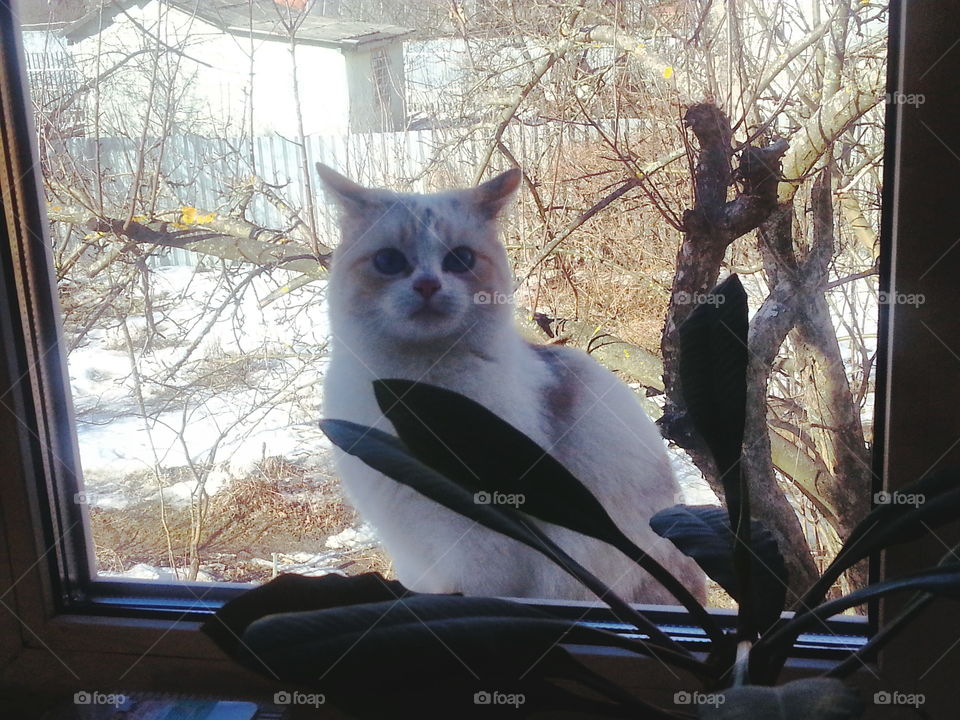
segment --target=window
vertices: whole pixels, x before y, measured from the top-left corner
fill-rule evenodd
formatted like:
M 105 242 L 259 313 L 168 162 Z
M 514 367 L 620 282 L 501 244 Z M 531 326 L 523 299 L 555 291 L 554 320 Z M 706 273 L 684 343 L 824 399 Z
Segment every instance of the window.
M 372 61 L 372 66 L 373 78 L 377 101 L 381 107 L 386 106 L 389 102 L 392 95 L 392 88 L 393 84 L 391 74 L 389 57 L 381 48 L 373 52 Z
M 650 20 L 627 21 L 627 4 L 616 5 L 613 19 L 568 40 L 554 28 L 570 21 L 565 10 L 532 10 L 512 18 L 494 8 L 479 8 L 453 22 L 442 12 L 432 19 L 438 30 L 406 42 L 435 111 L 410 133 L 350 133 L 340 86 L 362 83 L 381 111 L 395 92 L 391 60 L 412 30 L 388 24 L 350 24 L 282 6 L 215 4 L 195 14 L 174 3 L 157 2 L 110 15 L 31 32 L 33 46 L 54 45 L 82 77 L 57 98 L 83 116 L 79 128 L 37 103 L 45 139 L 41 159 L 82 473 L 77 499 L 94 556 L 77 562 L 102 581 L 256 582 L 284 569 L 316 573 L 390 568 L 367 527 L 343 502 L 316 420 L 323 413 L 319 391 L 329 357 L 325 272 L 339 229 L 317 186 L 313 162 L 326 161 L 364 181 L 420 190 L 463 182 L 464 167 L 477 174 L 519 161 L 529 181 L 505 227 L 518 303 L 544 318 L 545 341 L 565 322 L 569 338 L 642 389 L 650 415 L 680 416 L 675 332 L 661 337 L 661 317 L 675 327 L 714 281 L 718 268 L 676 262 L 682 208 L 704 201 L 693 196 L 673 105 L 706 88 L 727 108 L 736 142 L 770 143 L 765 135 L 784 135 L 795 145 L 785 159 L 796 227 L 767 228 L 764 245 L 795 244 L 802 257 L 816 225 L 801 207 L 832 146 L 841 208 L 834 256 L 823 266 L 817 318 L 798 316 L 776 359 L 769 404 L 772 451 L 757 463 L 789 491 L 772 493 L 756 510 L 781 539 L 796 588 L 808 585 L 868 505 L 876 354 L 878 241 L 886 19 L 882 4 L 837 19 L 849 29 L 827 40 L 828 19 L 785 2 L 772 9 L 702 19 L 709 34 L 734 18 L 736 32 L 750 35 L 740 59 L 766 67 L 766 78 L 736 99 L 733 90 L 747 82 L 722 56 L 720 40 L 683 40 L 701 20 L 690 8 L 672 7 Z M 726 250 L 716 242 L 724 271 L 742 267 L 754 308 L 780 291 L 773 279 L 789 265 L 751 247 L 752 226 Z M 673 447 L 670 452 L 686 502 L 716 504 L 719 487 L 701 450 Z M 785 46 L 815 71 L 808 78 L 786 64 L 768 61 L 765 42 Z M 370 72 L 355 78 L 355 49 L 368 41 Z M 304 72 L 322 67 L 323 86 L 307 90 Z M 829 63 L 816 59 L 824 43 L 843 47 Z M 667 436 L 682 446 L 685 430 L 665 422 Z M 733 605 L 720 588 L 710 587 L 712 604 Z M 819 85 L 830 100 L 819 104 L 807 97 Z M 770 27 L 781 20 L 790 33 L 779 39 Z M 853 94 L 840 93 L 841 77 L 850 77 Z M 673 35 L 658 36 L 658 22 L 675 28 Z M 638 525 L 639 507 L 620 524 Z M 818 145 L 811 137 L 814 127 L 828 139 Z
M 584 344 L 602 362 L 611 334 L 630 339 L 624 354 L 653 358 L 649 349 L 660 345 L 660 316 L 677 323 L 691 304 L 678 279 L 693 268 L 674 267 L 679 208 L 691 203 L 688 173 L 676 152 L 653 170 L 676 123 L 673 111 L 638 106 L 647 95 L 671 103 L 700 87 L 695 72 L 720 68 L 719 48 L 680 40 L 696 18 L 681 6 L 663 11 L 677 31 L 672 37 L 628 46 L 656 29 L 658 21 L 598 26 L 567 47 L 548 23 L 568 20 L 563 12 L 532 11 L 513 20 L 494 9 L 459 18 L 462 38 L 449 28 L 417 43 L 456 67 L 457 82 L 432 89 L 443 101 L 431 127 L 408 134 L 309 134 L 323 116 L 299 75 L 314 62 L 326 68 L 327 108 L 334 108 L 341 49 L 309 44 L 338 41 L 355 30 L 338 22 L 315 26 L 312 15 L 250 5 L 245 33 L 242 7 L 221 3 L 208 13 L 188 13 L 176 4 L 158 2 L 113 15 L 30 32 L 32 45 L 59 48 L 46 56 L 84 79 L 56 87 L 34 74 L 38 95 L 59 95 L 36 105 L 44 133 L 41 161 L 82 476 L 72 495 L 82 518 L 73 547 L 94 550 L 72 556 L 76 578 L 92 573 L 96 592 L 124 591 L 123 581 L 256 582 L 278 571 L 389 570 L 389 560 L 369 541 L 370 531 L 342 502 L 315 419 L 323 413 L 318 390 L 329 356 L 325 288 L 326 250 L 337 242 L 336 223 L 318 200 L 312 161 L 338 162 L 369 182 L 427 187 L 453 181 L 460 166 L 482 168 L 517 159 L 535 182 L 506 228 L 521 303 L 543 315 L 597 328 Z M 796 71 L 771 63 L 766 81 L 734 100 L 732 78 L 709 80 L 738 123 L 760 126 L 743 135 L 786 134 L 800 156 L 819 152 L 805 134 L 814 124 L 836 141 L 838 175 L 854 232 L 841 222 L 820 327 L 800 327 L 784 344 L 781 361 L 794 354 L 804 370 L 777 373 L 770 391 L 771 425 L 793 464 L 772 455 L 794 496 L 779 499 L 787 555 L 829 557 L 831 537 L 859 518 L 840 516 L 841 491 L 820 498 L 795 477 L 823 472 L 819 486 L 858 483 L 850 506 L 865 506 L 870 477 L 868 447 L 876 349 L 875 259 L 879 201 L 885 15 L 880 5 L 843 18 L 856 38 L 831 38 L 847 49 L 821 68 L 830 103 L 776 113 L 777 97 L 791 100 Z M 784 4 L 773 11 L 744 13 L 735 27 L 774 42 L 768 24 L 782 18 L 805 63 L 813 63 L 828 22 Z M 621 209 L 632 221 L 624 225 L 613 211 L 598 211 L 587 226 L 576 217 L 593 202 L 617 201 L 608 186 L 624 169 L 657 179 L 625 195 Z M 767 273 L 744 273 L 755 304 L 773 292 L 775 266 L 743 242 L 727 251 L 726 269 L 766 261 Z M 673 451 L 687 501 L 718 501 L 683 451 Z M 379 46 L 370 55 L 372 92 L 380 107 L 392 90 L 388 48 Z M 509 116 L 476 87 L 522 95 Z M 655 391 L 661 376 L 620 365 L 622 377 Z M 361 43 L 372 33 L 382 46 L 405 31 L 371 25 L 349 42 Z M 552 211 L 544 203 L 547 171 L 558 163 L 572 166 L 552 187 Z M 845 330 L 829 347 L 803 341 L 818 330 L 833 333 L 831 318 Z M 844 385 L 828 398 L 847 407 L 826 409 L 817 383 Z M 68 103 L 83 119 L 79 128 L 48 108 Z M 812 238 L 812 223 L 796 212 L 798 246 Z M 663 339 L 664 375 L 671 375 L 675 339 Z M 475 116 L 503 124 L 487 143 Z M 742 62 L 757 62 L 762 42 L 744 44 Z M 836 91 L 844 73 L 857 81 L 849 100 Z M 819 172 L 790 157 L 788 176 Z M 666 415 L 680 406 L 674 389 L 667 386 Z M 853 417 L 837 436 L 823 428 L 842 422 L 843 410 Z M 817 369 L 830 360 L 841 366 L 839 379 Z M 796 562 L 792 574 L 813 573 L 814 561 Z M 630 244 L 636 223 L 647 227 L 640 241 Z M 289 53 L 291 31 L 303 45 Z M 270 96 L 257 76 L 271 76 Z M 580 293 L 591 298 L 591 308 L 579 307 Z M 714 603 L 730 604 L 714 587 Z
M 22 644 L 30 661 L 46 668 L 59 657 L 69 670 L 85 652 L 113 652 L 122 643 L 122 653 L 145 659 L 125 662 L 133 679 L 158 660 L 173 655 L 172 641 L 190 637 L 190 624 L 149 625 L 133 622 L 151 610 L 173 611 L 173 619 L 215 604 L 230 588 L 175 588 L 156 584 L 104 584 L 103 594 L 93 598 L 82 558 L 91 559 L 81 538 L 96 540 L 96 534 L 74 532 L 85 523 L 82 506 L 63 493 L 78 469 L 66 407 L 68 380 L 50 283 L 54 270 L 46 246 L 37 242 L 42 214 L 36 190 L 38 181 L 28 148 L 27 108 L 13 52 L 11 24 L 3 21 L 4 76 L 3 85 L 4 120 L 4 215 L 11 243 L 3 248 L 4 292 L 8 300 L 3 318 L 4 347 L 10 348 L 5 362 L 4 447 L 13 472 L 3 488 L 2 509 L 10 537 L 8 564 L 11 590 L 4 627 L 16 647 L 7 654 L 19 653 Z M 949 155 L 949 138 L 937 119 L 915 120 L 908 113 L 915 107 L 899 105 L 888 111 L 899 116 L 900 163 L 886 171 L 899 183 L 892 189 L 897 215 L 890 220 L 896 242 L 898 230 L 912 227 L 911 252 L 898 251 L 887 257 L 897 287 L 909 289 L 914 278 L 932 306 L 894 307 L 890 313 L 890 338 L 885 355 L 887 415 L 877 433 L 888 437 L 884 466 L 889 481 L 896 483 L 926 469 L 932 460 L 953 451 L 950 423 L 955 421 L 957 404 L 946 400 L 954 390 L 949 383 L 930 392 L 929 377 L 945 369 L 949 377 L 953 340 L 959 336 L 947 311 L 956 259 L 950 254 L 951 243 L 960 233 L 944 212 L 906 226 L 947 183 L 932 184 L 931 177 L 948 178 L 957 171 Z M 907 94 L 924 93 L 930 104 L 956 102 L 943 87 L 956 61 L 948 52 L 947 29 L 934 26 L 899 8 L 912 23 L 903 31 L 905 41 L 927 36 L 929 46 L 907 45 L 898 89 Z M 200 668 L 211 656 L 200 640 L 189 640 L 178 652 Z M 204 225 L 201 206 L 183 204 L 171 224 Z M 89 601 L 108 620 L 65 620 L 77 611 L 78 601 Z M 174 176 L 158 175 L 157 187 L 147 186 L 145 197 L 158 197 L 161 178 L 175 197 L 181 180 Z M 110 633 L 101 644 L 89 628 L 110 621 Z M 119 327 L 126 351 L 137 346 L 129 326 Z M 154 262 L 149 256 L 131 259 L 131 274 Z M 922 173 L 907 163 L 918 157 L 929 159 Z M 221 304 L 227 304 L 238 285 L 224 286 Z M 918 437 L 917 405 L 924 409 L 924 432 Z M 890 553 L 886 561 L 909 566 L 909 558 Z M 125 627 L 113 619 L 122 614 L 133 618 Z M 70 673 L 62 672 L 65 686 L 71 683 Z

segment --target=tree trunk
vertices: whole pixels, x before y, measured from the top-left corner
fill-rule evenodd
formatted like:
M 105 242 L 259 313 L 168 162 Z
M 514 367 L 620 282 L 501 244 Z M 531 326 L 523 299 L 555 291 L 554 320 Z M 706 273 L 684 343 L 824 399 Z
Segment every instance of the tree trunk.
M 695 206 L 684 214 L 684 240 L 678 253 L 673 289 L 662 339 L 664 378 L 668 401 L 661 425 L 666 435 L 686 449 L 714 489 L 722 497 L 714 463 L 686 420 L 682 390 L 678 378 L 678 328 L 703 297 L 716 285 L 725 252 L 730 243 L 764 223 L 777 207 L 777 190 L 780 177 L 779 160 L 788 148 L 782 141 L 765 148 L 744 147 L 736 174 L 744 189 L 728 201 L 728 191 L 734 180 L 730 123 L 724 114 L 713 105 L 699 105 L 689 108 L 684 120 L 699 141 L 700 151 L 694 177 Z M 748 431 L 745 438 L 744 469 L 753 499 L 753 514 L 774 533 L 789 569 L 791 590 L 799 594 L 819 576 L 795 512 L 776 482 L 771 457 L 771 443 L 766 420 L 766 386 L 774 357 L 793 322 L 770 311 L 766 315 L 773 323 L 769 325 L 751 326 L 751 357 L 748 375 Z M 789 304 L 790 297 L 769 299 L 770 305 Z
M 834 220 L 830 168 L 829 164 L 820 174 L 812 189 L 813 235 L 808 253 L 801 258 L 793 236 L 794 223 L 793 200 L 781 205 L 760 228 L 761 246 L 766 277 L 772 291 L 751 324 L 751 375 L 747 383 L 753 396 L 748 404 L 748 428 L 746 445 L 751 445 L 749 464 L 753 473 L 766 472 L 767 413 L 766 396 L 770 369 L 779 349 L 789 333 L 793 333 L 801 366 L 806 368 L 805 411 L 816 448 L 826 470 L 813 485 L 796 484 L 799 489 L 812 500 L 841 540 L 846 537 L 868 508 L 871 466 L 857 406 L 849 385 L 824 290 L 834 252 Z M 852 583 L 862 585 L 866 579 L 859 569 L 851 574 Z

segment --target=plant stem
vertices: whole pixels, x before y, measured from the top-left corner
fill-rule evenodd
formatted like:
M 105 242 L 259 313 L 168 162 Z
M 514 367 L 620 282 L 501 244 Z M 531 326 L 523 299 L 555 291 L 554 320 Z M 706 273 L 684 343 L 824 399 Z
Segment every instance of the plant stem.
M 745 685 L 749 683 L 749 657 L 750 651 L 753 645 L 751 641 L 743 640 L 737 643 L 736 658 L 733 677 L 733 686 L 737 687 Z
M 527 522 L 523 518 L 515 517 L 520 523 L 543 543 L 554 561 L 578 580 L 613 610 L 618 619 L 628 621 L 648 636 L 650 643 L 639 640 L 649 654 L 702 676 L 708 676 L 708 669 L 703 663 L 695 659 L 689 651 L 678 644 L 657 627 L 654 623 L 620 597 L 601 580 L 587 570 L 573 559 L 537 526 Z
M 699 624 L 714 643 L 721 643 L 723 636 L 723 632 L 718 623 L 681 582 L 640 548 L 623 535 L 623 544 L 617 547 L 647 572 L 675 597 Z

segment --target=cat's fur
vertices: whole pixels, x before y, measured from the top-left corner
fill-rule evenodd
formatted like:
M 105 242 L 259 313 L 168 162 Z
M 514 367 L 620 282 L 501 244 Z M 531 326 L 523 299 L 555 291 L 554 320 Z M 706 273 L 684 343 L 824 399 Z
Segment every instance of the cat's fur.
M 376 405 L 371 383 L 376 378 L 402 378 L 442 386 L 480 402 L 547 449 L 591 490 L 627 534 L 681 579 L 698 596 L 703 597 L 703 576 L 693 563 L 648 528 L 650 515 L 679 501 L 678 491 L 660 435 L 628 387 L 578 349 L 530 344 L 515 330 L 511 299 L 514 282 L 504 247 L 498 240 L 497 217 L 519 186 L 519 171 L 509 171 L 476 188 L 424 195 L 365 188 L 318 164 L 327 193 L 341 205 L 342 239 L 334 254 L 328 289 L 333 352 L 325 383 L 324 415 L 395 431 Z M 413 590 L 488 595 L 594 599 L 579 583 L 535 551 L 458 515 L 370 469 L 358 459 L 336 451 L 336 464 L 349 498 L 375 529 L 393 559 L 399 579 Z M 543 527 L 567 551 L 630 601 L 676 604 L 664 589 L 609 545 L 546 523 Z M 386 246 L 403 250 L 411 271 L 387 276 L 374 267 L 373 254 Z M 441 265 L 448 251 L 464 245 L 476 252 L 476 263 L 470 272 L 448 272 Z M 491 302 L 476 302 L 477 293 L 486 293 Z

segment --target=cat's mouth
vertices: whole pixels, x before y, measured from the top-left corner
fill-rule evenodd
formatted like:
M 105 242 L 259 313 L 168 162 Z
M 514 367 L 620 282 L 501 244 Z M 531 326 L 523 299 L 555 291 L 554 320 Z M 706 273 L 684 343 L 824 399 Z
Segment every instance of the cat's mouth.
M 432 304 L 425 303 L 410 313 L 410 318 L 418 320 L 427 320 L 445 317 L 449 314 L 442 309 Z

